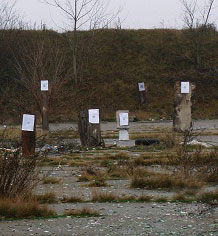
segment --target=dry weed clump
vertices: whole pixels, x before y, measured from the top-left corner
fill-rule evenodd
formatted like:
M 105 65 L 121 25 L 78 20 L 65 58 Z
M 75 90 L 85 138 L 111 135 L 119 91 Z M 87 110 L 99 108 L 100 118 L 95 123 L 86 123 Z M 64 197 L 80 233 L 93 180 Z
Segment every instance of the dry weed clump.
M 180 147 L 180 149 L 178 149 L 176 155 L 172 155 L 168 157 L 169 161 L 168 165 L 173 166 L 174 166 L 176 170 L 184 174 L 184 175 L 195 176 L 207 182 L 218 182 L 218 152 L 216 151 L 203 152 L 199 151 L 193 152 L 188 153 L 183 151 Z
M 94 190 L 92 192 L 92 201 L 95 202 L 113 202 L 117 201 L 118 197 L 114 194 L 109 192 L 101 192 Z
M 52 210 L 47 208 L 49 207 L 45 206 L 41 206 L 37 201 L 28 199 L 29 200 L 17 199 L 1 199 L 0 202 L 0 219 L 11 219 L 24 218 L 43 217 L 49 217 L 54 216 L 57 214 Z
M 33 196 L 35 199 L 35 200 L 43 204 L 46 203 L 50 204 L 53 203 L 57 203 L 58 201 L 58 199 L 55 193 L 53 192 L 49 192 L 41 195 L 37 195 Z
M 214 204 L 218 205 L 218 190 L 215 190 L 217 191 L 207 192 L 203 193 L 198 196 L 197 199 L 199 201 L 210 204 Z
M 86 168 L 81 175 L 78 176 L 78 180 L 76 181 L 80 182 L 84 182 L 96 180 L 104 179 L 106 178 L 105 173 L 102 173 L 104 172 L 98 170 L 97 168 L 91 167 L 90 166 Z
M 134 175 L 131 182 L 131 187 L 134 188 L 138 188 L 157 189 L 179 189 L 186 188 L 197 189 L 202 187 L 204 183 L 195 178 L 185 178 L 185 176 L 181 175 L 161 174 L 156 174 L 151 176 L 145 177 L 141 177 Z
M 84 207 L 81 209 L 76 209 L 66 210 L 64 214 L 64 215 L 68 216 L 83 217 L 96 217 L 100 215 L 99 212 L 88 207 Z
M 0 198 L 7 197 L 13 197 L 18 196 L 25 195 L 29 194 L 39 181 L 38 172 L 36 170 L 37 160 L 36 156 L 23 157 L 19 149 L 13 152 L 11 151 L 0 151 Z
M 102 176 L 95 176 L 93 180 L 91 181 L 92 182 L 87 185 L 90 187 L 108 187 L 108 184 L 104 181 L 106 181 L 104 177 Z
M 196 201 L 196 199 L 193 195 L 192 197 L 186 195 L 182 193 L 177 193 L 179 194 L 174 195 L 171 199 L 172 202 L 176 201 L 188 203 L 195 201 Z
M 92 200 L 90 201 L 97 202 L 149 202 L 153 199 L 152 198 L 151 196 L 142 195 L 138 197 L 137 196 L 127 195 L 126 194 L 122 196 L 118 196 L 113 193 L 109 192 L 101 192 L 94 190 L 93 189 L 92 196 Z
M 42 180 L 44 181 L 41 183 L 46 184 L 60 184 L 64 181 L 61 179 L 52 177 L 48 177 Z
M 163 134 L 162 134 L 160 138 L 161 139 L 161 143 L 167 148 L 175 148 L 173 147 L 178 146 L 179 142 L 179 136 L 174 132 L 167 132 Z
M 73 203 L 84 202 L 84 201 L 81 196 L 73 196 L 67 197 L 69 196 L 63 196 L 63 198 L 61 200 L 62 203 Z

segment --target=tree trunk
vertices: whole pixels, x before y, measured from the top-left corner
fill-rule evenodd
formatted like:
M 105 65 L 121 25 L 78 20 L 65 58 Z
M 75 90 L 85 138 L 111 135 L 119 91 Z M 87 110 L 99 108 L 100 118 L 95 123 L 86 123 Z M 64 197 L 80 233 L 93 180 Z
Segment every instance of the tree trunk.
M 49 126 L 48 111 L 48 92 L 44 91 L 42 93 L 42 130 L 45 131 L 49 131 Z
M 80 137 L 81 143 L 82 146 L 89 147 L 95 147 L 100 146 L 104 143 L 102 143 L 101 134 L 101 130 L 100 123 L 98 124 L 93 124 L 89 123 L 88 112 L 89 111 L 81 111 L 79 115 L 79 121 L 78 125 Z

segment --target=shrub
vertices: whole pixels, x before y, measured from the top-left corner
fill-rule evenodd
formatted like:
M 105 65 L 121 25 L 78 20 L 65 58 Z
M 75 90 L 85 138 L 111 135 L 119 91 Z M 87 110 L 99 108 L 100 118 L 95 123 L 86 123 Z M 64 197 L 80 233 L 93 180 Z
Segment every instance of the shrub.
M 13 152 L 11 151 L 0 151 L 0 196 L 3 197 L 14 197 L 20 195 L 18 196 L 29 194 L 35 186 L 39 181 L 38 175 L 38 171 L 36 171 L 36 166 L 37 162 L 36 160 L 36 156 L 32 156 L 24 157 L 21 154 L 19 149 Z

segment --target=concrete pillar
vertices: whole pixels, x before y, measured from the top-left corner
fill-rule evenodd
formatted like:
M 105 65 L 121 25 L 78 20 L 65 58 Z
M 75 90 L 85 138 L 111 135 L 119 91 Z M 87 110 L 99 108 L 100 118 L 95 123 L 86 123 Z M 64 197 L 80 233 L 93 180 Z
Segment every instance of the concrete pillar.
M 116 112 L 116 117 L 117 129 L 119 129 L 119 142 L 118 146 L 120 144 L 125 145 L 129 140 L 129 111 L 127 110 L 120 110 Z
M 195 85 L 191 83 L 187 82 L 176 81 L 174 89 L 174 106 L 173 125 L 173 130 L 176 131 L 184 131 L 190 129 L 192 125 L 192 114 L 191 110 L 192 104 L 192 100 L 191 100 L 193 92 L 195 88 Z

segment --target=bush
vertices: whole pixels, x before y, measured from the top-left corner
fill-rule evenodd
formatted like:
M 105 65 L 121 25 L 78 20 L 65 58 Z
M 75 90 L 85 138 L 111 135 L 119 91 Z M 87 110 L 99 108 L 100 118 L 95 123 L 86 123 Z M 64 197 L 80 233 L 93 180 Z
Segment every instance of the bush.
M 15 152 L 9 151 L 0 151 L 0 197 L 14 197 L 20 195 L 18 196 L 29 194 L 38 182 L 39 182 L 38 173 L 35 169 L 36 169 L 36 163 L 37 165 L 36 156 L 23 157 L 21 154 L 19 149 L 18 148 Z

